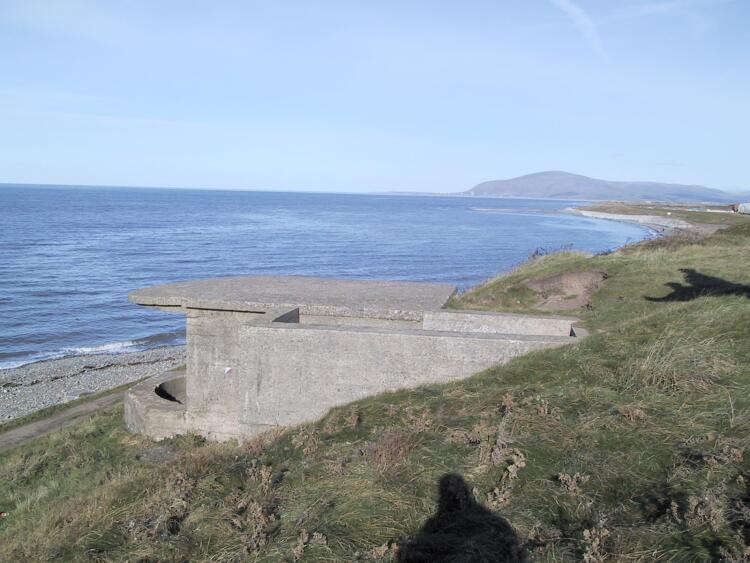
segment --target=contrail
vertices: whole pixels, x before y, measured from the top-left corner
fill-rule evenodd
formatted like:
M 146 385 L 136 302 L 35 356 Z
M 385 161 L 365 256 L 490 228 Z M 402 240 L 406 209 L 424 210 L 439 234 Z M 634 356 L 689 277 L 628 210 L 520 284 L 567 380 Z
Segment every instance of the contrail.
M 591 48 L 599 55 L 605 57 L 605 52 L 598 31 L 596 24 L 589 14 L 581 7 L 571 0 L 552 0 L 550 1 L 568 17 L 583 36 Z

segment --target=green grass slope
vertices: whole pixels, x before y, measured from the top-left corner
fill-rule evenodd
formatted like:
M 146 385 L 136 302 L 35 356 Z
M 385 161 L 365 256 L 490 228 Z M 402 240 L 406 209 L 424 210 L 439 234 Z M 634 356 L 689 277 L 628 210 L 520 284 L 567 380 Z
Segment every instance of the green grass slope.
M 534 353 L 453 384 L 385 394 L 335 409 L 318 422 L 263 437 L 250 444 L 210 444 L 192 436 L 155 444 L 125 431 L 120 408 L 0 456 L 0 530 L 0 561 L 392 561 L 401 542 L 411 537 L 434 511 L 437 479 L 447 472 L 460 472 L 475 489 L 476 497 L 512 523 L 533 561 L 744 561 L 750 553 L 750 223 L 743 223 L 705 239 L 661 239 L 595 257 L 566 252 L 539 258 L 458 298 L 453 306 L 524 310 L 523 281 L 565 272 L 591 269 L 608 273 L 606 281 L 581 316 L 592 335 L 574 346 Z

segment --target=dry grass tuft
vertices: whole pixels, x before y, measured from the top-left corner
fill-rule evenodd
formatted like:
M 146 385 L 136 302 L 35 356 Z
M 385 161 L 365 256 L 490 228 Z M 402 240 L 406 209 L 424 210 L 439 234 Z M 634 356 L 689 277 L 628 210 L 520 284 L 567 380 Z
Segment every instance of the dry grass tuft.
M 167 483 L 167 487 L 158 487 L 142 506 L 140 511 L 131 515 L 127 521 L 119 523 L 136 542 L 148 542 L 157 539 L 164 539 L 175 536 L 179 533 L 183 522 L 189 514 L 189 507 L 197 485 L 199 481 L 186 471 L 176 468 L 171 468 L 164 478 Z
M 300 533 L 295 546 L 292 550 L 292 557 L 293 561 L 299 561 L 303 559 L 306 549 L 311 546 L 316 545 L 327 545 L 328 541 L 326 536 L 318 532 L 314 532 L 311 536 L 307 530 L 303 529 Z
M 326 469 L 335 475 L 344 475 L 351 460 L 347 457 L 339 457 L 332 460 L 326 460 L 325 465 Z
M 329 415 L 326 419 L 322 429 L 322 433 L 329 435 L 335 434 L 347 429 L 350 430 L 356 430 L 362 423 L 363 416 L 360 410 L 355 406 L 345 410 L 336 410 Z
M 689 527 L 698 527 L 706 525 L 715 532 L 719 531 L 727 524 L 726 513 L 727 509 L 726 502 L 726 494 L 722 491 L 710 490 L 701 496 L 689 495 L 683 504 L 672 500 L 670 507 L 670 514 L 676 522 L 685 524 Z
M 254 481 L 260 486 L 261 494 L 265 496 L 269 494 L 273 485 L 273 467 L 269 465 L 263 465 L 258 462 L 258 460 L 253 460 L 250 467 L 247 471 L 249 478 Z
M 365 560 L 370 560 L 375 561 L 382 560 L 386 558 L 396 560 L 398 553 L 398 544 L 394 542 L 387 542 L 371 549 L 365 554 Z
M 482 439 L 480 435 L 477 433 L 460 429 L 453 429 L 448 432 L 446 438 L 446 442 L 450 444 L 480 444 Z
M 503 486 L 495 486 L 486 496 L 486 503 L 489 508 L 496 510 L 503 508 L 510 503 L 512 494 L 511 488 Z
M 508 483 L 516 479 L 520 470 L 527 466 L 527 460 L 525 454 L 521 451 L 515 448 L 509 448 L 503 452 L 503 461 L 507 464 L 501 480 L 502 483 Z
M 525 454 L 518 448 L 495 448 L 492 453 L 492 463 L 496 466 L 505 466 L 499 483 L 486 495 L 486 501 L 489 507 L 495 509 L 501 508 L 509 504 L 511 499 L 513 483 L 518 477 L 519 472 L 527 466 L 527 459 Z
M 605 521 L 600 521 L 600 523 L 596 526 L 583 530 L 583 563 L 604 563 L 610 559 L 604 545 L 611 533 L 605 525 Z
M 590 476 L 576 472 L 573 476 L 566 473 L 560 473 L 555 476 L 557 480 L 565 491 L 570 495 L 574 497 L 578 496 L 581 492 L 581 486 L 590 480 Z
M 416 435 L 411 431 L 399 428 L 393 428 L 385 431 L 378 440 L 367 445 L 363 449 L 363 453 L 366 460 L 374 465 L 380 477 L 394 477 L 402 471 L 410 453 L 417 445 Z
M 513 394 L 509 392 L 506 392 L 501 399 L 500 412 L 503 416 L 509 416 L 513 411 L 516 405 L 514 399 Z
M 509 445 L 511 441 L 501 432 L 496 435 L 495 441 L 485 440 L 480 444 L 479 461 L 480 467 L 492 467 L 502 465 L 505 461 L 508 453 L 511 449 Z
M 617 408 L 617 413 L 632 423 L 644 420 L 646 417 L 646 413 L 640 408 L 636 406 L 632 405 L 619 405 Z
M 434 423 L 433 417 L 428 409 L 422 409 L 419 414 L 414 413 L 412 408 L 408 408 L 402 420 L 405 426 L 406 426 L 414 432 L 419 433 L 427 431 L 433 427 Z
M 227 519 L 237 535 L 243 551 L 246 555 L 257 551 L 267 545 L 270 537 L 278 524 L 278 518 L 272 505 L 263 505 L 242 491 L 233 492 L 225 501 L 225 505 L 230 509 Z
M 318 450 L 320 443 L 320 431 L 311 425 L 304 425 L 292 436 L 291 442 L 294 448 L 302 451 L 303 454 L 310 455 Z

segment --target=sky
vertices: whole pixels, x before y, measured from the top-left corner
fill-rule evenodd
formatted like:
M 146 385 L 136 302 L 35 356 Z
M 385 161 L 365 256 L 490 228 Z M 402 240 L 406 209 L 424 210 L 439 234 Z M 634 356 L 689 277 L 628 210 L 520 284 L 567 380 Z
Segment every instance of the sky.
M 0 0 L 0 182 L 358 192 L 382 191 L 458 192 L 486 180 L 507 178 L 545 170 L 562 170 L 610 180 L 644 180 L 697 184 L 731 190 L 750 189 L 750 103 L 750 0 L 670 0 L 378 1 L 174 1 Z

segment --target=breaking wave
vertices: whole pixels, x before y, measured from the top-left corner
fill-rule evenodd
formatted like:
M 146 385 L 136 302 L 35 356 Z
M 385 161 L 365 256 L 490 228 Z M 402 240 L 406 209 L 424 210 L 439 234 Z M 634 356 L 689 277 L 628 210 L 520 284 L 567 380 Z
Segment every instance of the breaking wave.
M 118 354 L 143 351 L 164 346 L 181 345 L 185 343 L 185 335 L 183 331 L 174 331 L 176 332 L 160 333 L 137 339 L 111 342 L 89 346 L 73 347 L 67 347 L 57 351 L 45 353 L 39 353 L 13 357 L 9 354 L 4 358 L 0 357 L 0 369 L 11 369 L 38 362 L 85 355 Z

